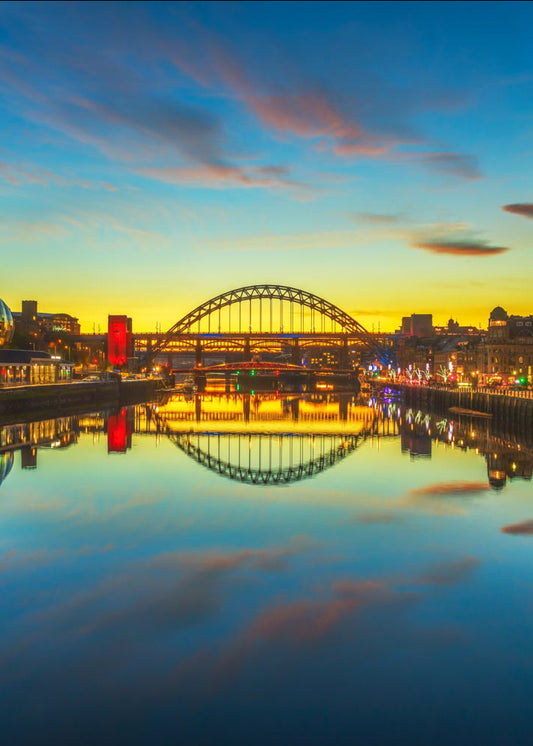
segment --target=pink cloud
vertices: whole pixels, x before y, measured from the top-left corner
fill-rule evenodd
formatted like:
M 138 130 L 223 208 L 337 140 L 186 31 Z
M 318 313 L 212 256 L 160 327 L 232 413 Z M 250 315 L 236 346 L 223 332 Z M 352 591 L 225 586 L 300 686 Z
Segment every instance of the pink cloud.
M 413 244 L 414 248 L 421 249 L 438 254 L 445 254 L 459 256 L 489 256 L 504 253 L 510 250 L 508 247 L 491 246 L 484 242 L 466 241 L 429 241 Z
M 292 95 L 268 95 L 261 98 L 251 94 L 247 97 L 246 101 L 255 113 L 263 122 L 280 131 L 292 133 L 304 138 L 314 138 L 328 135 L 335 138 L 342 137 L 358 138 L 363 133 L 359 127 L 346 121 L 340 113 L 328 100 L 324 94 L 309 94 L 301 93 Z
M 382 144 L 372 144 L 369 142 L 362 141 L 361 143 L 355 142 L 341 142 L 334 144 L 333 151 L 336 155 L 353 156 L 381 156 L 387 154 L 390 150 L 390 145 Z
M 192 184 L 212 188 L 280 188 L 309 189 L 303 184 L 289 179 L 284 176 L 285 170 L 280 167 L 271 166 L 244 168 L 237 166 L 222 164 L 204 164 L 199 166 L 185 167 L 179 167 L 147 168 L 140 170 L 139 173 L 166 183 L 175 184 Z

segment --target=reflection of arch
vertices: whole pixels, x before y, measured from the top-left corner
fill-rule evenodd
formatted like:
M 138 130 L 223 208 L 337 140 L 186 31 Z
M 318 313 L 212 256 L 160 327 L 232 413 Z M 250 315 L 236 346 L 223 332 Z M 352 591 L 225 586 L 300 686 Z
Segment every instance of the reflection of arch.
M 255 485 L 278 485 L 287 484 L 309 478 L 330 468 L 354 451 L 361 439 L 361 435 L 349 435 L 327 434 L 316 435 L 288 433 L 281 434 L 261 433 L 212 433 L 187 433 L 173 434 L 167 430 L 168 437 L 188 456 L 206 468 L 232 480 Z
M 12 451 L 0 453 L 0 486 L 5 479 L 6 479 L 10 472 L 12 468 L 14 461 L 14 456 Z
M 152 356 L 167 349 L 172 339 L 176 335 L 192 332 L 194 325 L 199 324 L 201 320 L 216 312 L 239 303 L 239 334 L 250 329 L 245 319 L 243 331 L 240 304 L 249 303 L 257 299 L 260 303 L 260 327 L 263 327 L 262 300 L 286 302 L 290 304 L 291 311 L 289 329 L 292 323 L 292 309 L 294 304 L 300 307 L 303 321 L 303 308 L 310 309 L 312 317 L 316 313 L 320 319 L 330 319 L 332 324 L 339 328 L 341 333 L 354 337 L 374 353 L 383 356 L 384 352 L 379 346 L 375 345 L 368 331 L 357 321 L 337 306 L 318 296 L 300 289 L 282 285 L 261 284 L 242 287 L 225 292 L 199 305 L 173 325 L 151 350 Z M 270 320 L 272 318 L 270 304 Z M 265 327 L 268 326 L 265 317 Z

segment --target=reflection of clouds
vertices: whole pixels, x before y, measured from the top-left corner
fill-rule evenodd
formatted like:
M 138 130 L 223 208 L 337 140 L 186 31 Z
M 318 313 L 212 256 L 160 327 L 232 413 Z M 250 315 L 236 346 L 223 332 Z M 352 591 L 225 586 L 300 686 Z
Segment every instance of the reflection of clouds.
M 457 585 L 467 580 L 472 570 L 479 564 L 477 558 L 465 557 L 431 566 L 417 578 L 398 577 L 369 580 L 345 578 L 332 581 L 327 588 L 318 589 L 313 596 L 291 601 L 283 601 L 260 612 L 222 652 L 213 663 L 214 679 L 222 687 L 249 667 L 251 661 L 274 658 L 281 653 L 293 658 L 290 668 L 298 656 L 308 658 L 310 646 L 317 661 L 323 655 L 336 666 L 350 659 L 358 664 L 369 655 L 374 658 L 386 655 L 388 651 L 396 655 L 398 649 L 409 648 L 416 654 L 429 647 L 462 643 L 465 635 L 458 627 L 445 625 L 415 626 L 408 621 L 407 614 L 428 597 L 420 586 L 427 585 L 436 588 L 445 585 Z M 338 648 L 334 657 L 330 658 L 331 648 Z
M 380 498 L 376 496 L 372 498 L 373 509 L 350 516 L 345 522 L 364 525 L 387 524 L 401 521 L 403 511 L 410 511 L 421 512 L 441 516 L 464 516 L 467 512 L 460 499 L 480 495 L 490 490 L 489 486 L 486 482 L 463 481 L 455 481 L 430 484 L 419 488 L 415 488 L 398 498 Z M 455 500 L 449 500 L 451 496 Z
M 121 574 L 116 574 L 93 587 L 72 596 L 65 602 L 34 615 L 29 621 L 34 631 L 22 646 L 37 644 L 45 633 L 39 632 L 51 625 L 60 630 L 65 639 L 73 643 L 76 639 L 97 633 L 114 633 L 121 623 L 130 636 L 141 637 L 148 631 L 170 632 L 208 622 L 219 613 L 234 585 L 253 584 L 253 572 L 278 573 L 287 569 L 290 559 L 319 547 L 306 536 L 297 536 L 285 547 L 265 549 L 242 549 L 237 551 L 181 552 L 168 552 L 131 565 Z
M 427 569 L 425 573 L 421 575 L 420 579 L 422 583 L 438 585 L 453 585 L 467 580 L 479 564 L 479 559 L 469 556 L 454 561 L 442 562 L 434 565 Z
M 390 597 L 390 592 L 378 582 L 362 582 L 340 581 L 331 585 L 331 597 L 312 599 L 303 599 L 278 606 L 259 615 L 248 629 L 245 636 L 249 639 L 282 639 L 301 642 L 323 637 L 329 634 L 348 617 L 364 607 Z
M 467 495 L 476 495 L 488 491 L 491 487 L 485 482 L 477 482 L 458 481 L 454 482 L 438 483 L 419 488 L 413 489 L 408 494 L 415 497 L 422 496 L 438 496 L 447 495 L 451 496 L 456 495 L 460 496 Z
M 55 550 L 45 549 L 26 552 L 19 549 L 13 549 L 0 556 L 0 573 L 24 570 L 28 570 L 32 571 L 39 567 L 47 565 L 61 559 L 68 559 L 81 556 L 102 554 L 113 551 L 115 547 L 111 542 L 106 544 L 94 546 L 90 545 L 84 545 L 76 550 L 60 549 Z
M 533 535 L 533 519 L 513 524 L 508 525 L 501 528 L 501 532 L 509 534 L 524 535 Z
M 290 560 L 307 552 L 311 568 L 313 541 L 301 536 L 283 547 L 200 552 L 169 552 L 129 566 L 126 571 L 21 624 L 32 633 L 1 662 L 0 679 L 9 685 L 27 681 L 40 692 L 41 714 L 30 724 L 36 731 L 44 727 L 50 736 L 61 735 L 62 742 L 75 742 L 84 727 L 84 719 L 96 717 L 96 729 L 141 719 L 146 711 L 163 711 L 169 728 L 192 729 L 196 717 L 204 719 L 206 707 L 234 712 L 257 686 L 262 693 L 272 687 L 281 693 L 298 681 L 296 701 L 303 702 L 309 696 L 330 697 L 331 689 L 348 681 L 354 692 L 364 683 L 363 691 L 375 675 L 375 684 L 381 686 L 381 666 L 399 680 L 406 674 L 398 650 L 422 666 L 430 666 L 428 653 L 465 642 L 461 630 L 449 624 L 414 624 L 411 612 L 432 597 L 426 585 L 436 588 L 465 581 L 478 561 L 468 556 L 430 567 L 418 577 L 359 578 L 343 574 L 293 595 L 275 598 L 257 608 L 248 593 L 262 574 L 290 569 Z M 249 601 L 244 616 L 239 601 L 227 607 L 237 591 Z M 49 646 L 55 642 L 55 656 L 48 656 Z M 72 714 L 65 724 L 64 709 Z M 205 627 L 208 622 L 219 626 Z
M 380 524 L 393 523 L 397 522 L 401 519 L 399 515 L 391 512 L 371 512 L 367 513 L 364 513 L 354 518 L 352 522 L 356 522 L 365 525 Z

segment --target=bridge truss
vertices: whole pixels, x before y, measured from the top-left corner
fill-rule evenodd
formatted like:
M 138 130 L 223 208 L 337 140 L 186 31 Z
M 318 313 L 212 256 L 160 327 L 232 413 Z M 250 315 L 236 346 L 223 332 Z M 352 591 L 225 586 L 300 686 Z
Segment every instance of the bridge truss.
M 205 352 L 241 352 L 247 355 L 266 353 L 278 353 L 288 346 L 311 347 L 359 347 L 370 356 L 389 363 L 391 356 L 390 350 L 376 340 L 358 321 L 334 304 L 310 292 L 284 285 L 261 284 L 241 287 L 221 294 L 203 303 L 184 316 L 165 333 L 155 337 L 147 334 L 144 343 L 149 358 L 154 359 L 157 354 L 176 351 L 196 351 L 200 348 Z M 143 340 L 137 339 L 138 346 L 142 346 Z

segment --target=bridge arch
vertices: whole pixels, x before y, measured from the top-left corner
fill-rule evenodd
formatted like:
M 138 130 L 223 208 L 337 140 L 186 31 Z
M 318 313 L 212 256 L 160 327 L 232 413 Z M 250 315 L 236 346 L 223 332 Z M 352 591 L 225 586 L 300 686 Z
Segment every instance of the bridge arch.
M 306 331 L 319 334 L 330 331 L 353 338 L 382 357 L 384 351 L 377 346 L 368 331 L 355 319 L 336 305 L 317 295 L 301 289 L 279 284 L 260 284 L 240 287 L 220 294 L 199 305 L 176 322 L 151 350 L 153 355 L 165 351 L 175 336 L 199 332 L 201 323 L 207 321 L 208 327 L 206 331 L 214 334 L 222 332 L 222 309 L 228 309 L 228 321 L 224 331 L 233 332 L 240 334 L 257 333 L 272 334 L 289 333 L 302 334 Z M 238 312 L 231 317 L 231 308 L 238 305 Z M 273 301 L 278 301 L 280 305 L 274 308 Z M 256 306 L 252 315 L 252 306 L 255 302 Z M 299 312 L 294 313 L 294 308 L 300 308 Z M 317 319 L 321 328 L 316 328 Z M 328 320 L 330 329 L 325 328 Z
M 311 478 L 332 467 L 355 451 L 361 441 L 361 435 L 331 434 L 313 435 L 296 433 L 272 434 L 263 432 L 251 433 L 240 433 L 216 432 L 171 434 L 167 432 L 168 436 L 181 451 L 206 469 L 231 480 L 256 486 L 285 485 Z M 255 451 L 256 459 L 250 460 L 251 451 Z M 244 445 L 241 458 L 241 438 Z

